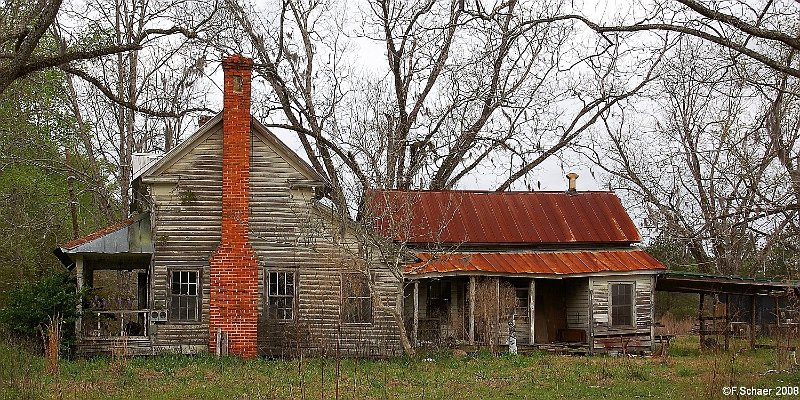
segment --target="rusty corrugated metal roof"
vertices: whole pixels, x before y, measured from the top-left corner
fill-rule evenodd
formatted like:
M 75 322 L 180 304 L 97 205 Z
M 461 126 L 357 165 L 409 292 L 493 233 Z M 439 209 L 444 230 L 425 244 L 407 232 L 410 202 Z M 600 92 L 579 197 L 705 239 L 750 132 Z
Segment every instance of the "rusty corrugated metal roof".
M 131 225 L 140 219 L 140 215 L 136 215 L 121 221 L 119 221 L 89 234 L 80 238 L 75 239 L 58 247 L 65 249 L 72 249 L 96 239 L 124 228 Z
M 564 275 L 611 272 L 624 272 L 654 270 L 664 270 L 665 266 L 643 250 L 604 250 L 600 251 L 528 252 L 514 253 L 507 252 L 443 254 L 435 256 L 429 253 L 416 254 L 421 262 L 405 266 L 405 273 L 413 275 L 436 273 L 445 274 L 456 274 L 460 272 L 479 273 L 528 274 Z
M 570 193 L 564 192 L 497 192 L 475 191 L 409 191 L 387 190 L 368 192 L 368 200 L 375 215 L 377 229 L 388 237 L 411 244 L 420 243 L 477 244 L 552 244 L 575 243 L 635 243 L 641 241 L 641 236 L 616 195 L 612 192 L 587 191 Z

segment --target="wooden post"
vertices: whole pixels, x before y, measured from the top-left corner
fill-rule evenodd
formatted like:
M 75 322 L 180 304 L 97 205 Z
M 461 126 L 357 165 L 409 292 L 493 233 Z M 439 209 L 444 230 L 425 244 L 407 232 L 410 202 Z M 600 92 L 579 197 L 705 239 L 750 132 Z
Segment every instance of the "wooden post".
M 497 331 L 496 332 L 495 345 L 500 345 L 500 339 L 502 327 L 502 323 L 500 301 L 500 286 L 499 277 L 495 277 L 495 286 L 496 300 L 495 304 L 496 308 L 496 327 Z
M 75 260 L 76 280 L 76 289 L 79 294 L 82 290 L 85 283 L 84 267 L 84 263 L 83 256 L 77 255 Z M 78 314 L 78 316 L 75 322 L 75 334 L 77 339 L 80 339 L 82 336 L 82 320 L 81 316 L 82 312 L 82 301 L 80 301 L 76 307 Z
M 418 346 L 418 340 L 419 318 L 419 280 L 414 280 L 413 291 L 413 321 L 412 338 L 413 346 L 416 347 Z
M 468 318 L 469 328 L 469 344 L 474 346 L 475 342 L 475 302 L 476 280 L 475 276 L 470 276 L 469 279 L 468 293 L 469 299 L 469 314 Z
M 529 342 L 531 345 L 535 344 L 535 280 L 532 278 L 529 283 L 529 317 L 530 333 Z
M 588 331 L 587 340 L 589 348 L 589 354 L 592 355 L 594 354 L 594 320 L 595 322 L 594 313 L 594 304 L 593 287 L 594 283 L 592 278 L 589 276 L 587 289 L 588 293 L 587 327 Z
M 780 312 L 779 299 L 776 295 L 774 298 L 775 308 L 775 331 L 772 336 L 775 338 L 775 348 L 777 348 L 779 344 L 779 338 L 781 333 L 780 318 Z
M 730 325 L 730 296 L 726 292 L 725 297 L 725 314 L 724 337 L 724 346 L 725 352 L 729 350 Z
M 700 345 L 701 351 L 704 347 L 705 341 L 705 332 L 703 314 L 705 295 L 704 293 L 700 293 L 699 308 L 698 314 L 699 330 Z
M 650 334 L 651 352 L 656 351 L 655 344 L 655 332 L 656 328 L 655 313 L 655 295 L 656 279 L 656 275 L 652 275 L 650 283 L 650 316 L 649 314 L 650 322 Z M 668 355 L 665 352 L 664 356 Z
M 749 332 L 750 348 L 755 350 L 755 334 L 756 306 L 756 302 L 757 298 L 754 294 L 751 297 L 750 321 Z

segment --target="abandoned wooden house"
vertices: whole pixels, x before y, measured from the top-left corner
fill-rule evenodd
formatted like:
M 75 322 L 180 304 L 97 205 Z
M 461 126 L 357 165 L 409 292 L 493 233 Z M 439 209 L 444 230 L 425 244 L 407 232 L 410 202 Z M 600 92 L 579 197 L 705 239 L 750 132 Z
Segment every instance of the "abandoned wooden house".
M 136 214 L 122 222 L 61 246 L 55 252 L 64 264 L 76 271 L 78 287 L 93 287 L 77 326 L 77 353 L 83 355 L 113 352 L 132 354 L 224 352 L 243 356 L 333 352 L 346 356 L 381 356 L 400 353 L 397 325 L 389 314 L 374 307 L 364 274 L 352 266 L 350 242 L 343 240 L 340 228 L 318 233 L 333 225 L 315 223 L 331 215 L 317 200 L 326 181 L 250 114 L 250 89 L 252 61 L 235 55 L 224 60 L 224 109 L 184 142 L 137 173 L 133 182 Z M 371 268 L 375 291 L 387 307 L 394 307 L 399 289 L 396 279 L 382 268 Z
M 408 330 L 416 344 L 459 343 L 504 345 L 508 342 L 509 332 L 513 332 L 517 344 L 589 353 L 611 351 L 650 352 L 654 334 L 654 295 L 656 274 L 665 269 L 662 264 L 636 246 L 642 238 L 617 197 L 613 192 L 575 191 L 575 174 L 570 174 L 570 189 L 565 192 L 377 191 L 371 194 L 378 229 L 415 253 L 420 262 L 407 266 L 404 307 Z
M 618 199 L 612 192 L 578 192 L 572 187 L 568 192 L 376 191 L 370 194 L 379 233 L 416 256 L 400 278 L 385 263 L 361 261 L 363 246 L 352 234 L 351 225 L 322 204 L 326 180 L 250 114 L 251 59 L 234 56 L 224 59 L 224 111 L 202 124 L 198 131 L 168 153 L 147 162 L 133 173 L 133 215 L 128 219 L 61 246 L 54 251 L 63 264 L 75 271 L 79 288 L 92 288 L 76 324 L 78 355 L 116 352 L 132 355 L 165 353 L 227 353 L 249 357 L 257 355 L 338 354 L 344 356 L 385 356 L 401 353 L 400 327 L 404 316 L 414 344 L 441 343 L 505 344 L 510 335 L 523 345 L 569 344 L 592 352 L 613 349 L 649 351 L 653 337 L 654 275 L 664 267 L 635 245 L 642 239 Z

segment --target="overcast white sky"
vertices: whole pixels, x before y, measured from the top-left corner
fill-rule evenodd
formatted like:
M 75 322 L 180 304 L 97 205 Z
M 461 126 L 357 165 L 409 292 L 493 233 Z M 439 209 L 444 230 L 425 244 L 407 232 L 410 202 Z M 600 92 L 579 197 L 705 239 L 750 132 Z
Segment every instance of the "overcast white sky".
M 561 153 L 562 158 L 551 157 L 541 166 L 536 168 L 529 179 L 532 190 L 551 190 L 556 191 L 567 190 L 566 172 L 575 172 L 579 175 L 578 190 L 607 190 L 602 181 L 602 176 L 578 155 L 567 152 Z M 357 62 L 356 66 L 366 73 L 378 76 L 386 72 L 386 48 L 381 43 L 364 38 L 352 38 L 352 56 Z M 632 3 L 613 0 L 578 0 L 565 4 L 563 12 L 581 12 L 598 20 L 613 20 L 619 18 L 621 13 L 627 15 L 632 7 Z M 495 189 L 505 178 L 495 175 L 499 172 L 483 168 L 475 171 L 463 179 L 459 185 L 458 189 L 473 189 L 490 190 Z M 273 129 L 274 133 L 291 148 L 306 159 L 306 157 L 294 132 Z M 222 94 L 219 90 L 213 99 L 209 99 L 212 109 L 221 107 Z M 258 77 L 254 83 L 254 91 L 271 90 Z M 219 67 L 211 77 L 217 86 L 221 87 L 221 72 Z M 520 180 L 512 186 L 512 190 L 527 190 L 525 183 Z

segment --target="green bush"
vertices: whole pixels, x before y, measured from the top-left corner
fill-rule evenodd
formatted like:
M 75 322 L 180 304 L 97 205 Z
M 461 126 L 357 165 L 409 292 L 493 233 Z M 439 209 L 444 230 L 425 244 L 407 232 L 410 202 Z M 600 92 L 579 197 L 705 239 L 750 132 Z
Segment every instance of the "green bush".
M 77 307 L 81 302 L 82 293 L 76 293 L 76 287 L 67 271 L 54 271 L 44 275 L 38 280 L 23 283 L 10 291 L 7 296 L 7 301 L 4 307 L 0 309 L 0 323 L 4 324 L 8 331 L 17 336 L 35 340 L 41 340 L 41 331 L 49 322 L 52 317 L 59 315 L 63 317 L 64 324 L 62 332 L 62 345 L 67 346 L 71 345 L 74 338 L 74 322 L 78 316 Z

